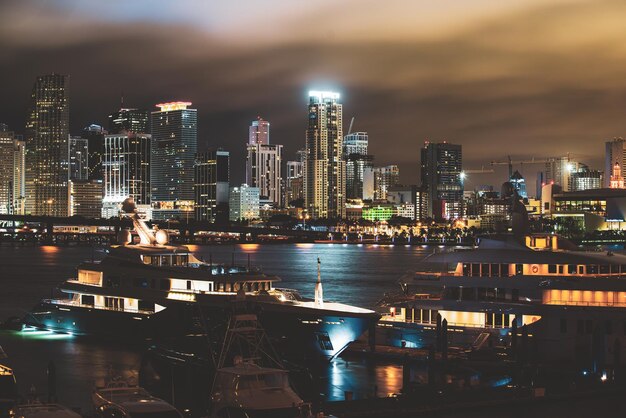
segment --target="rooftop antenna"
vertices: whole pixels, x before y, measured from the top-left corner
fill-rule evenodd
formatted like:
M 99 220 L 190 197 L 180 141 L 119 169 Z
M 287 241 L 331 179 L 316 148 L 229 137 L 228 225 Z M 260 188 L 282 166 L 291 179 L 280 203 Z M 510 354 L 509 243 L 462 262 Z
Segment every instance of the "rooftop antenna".
M 354 115 L 351 119 L 350 125 L 349 126 L 348 135 L 350 135 L 352 133 L 353 125 L 355 119 Z
M 321 280 L 321 262 L 319 256 L 317 259 L 317 282 L 315 288 L 315 306 L 319 307 L 323 307 L 323 290 Z

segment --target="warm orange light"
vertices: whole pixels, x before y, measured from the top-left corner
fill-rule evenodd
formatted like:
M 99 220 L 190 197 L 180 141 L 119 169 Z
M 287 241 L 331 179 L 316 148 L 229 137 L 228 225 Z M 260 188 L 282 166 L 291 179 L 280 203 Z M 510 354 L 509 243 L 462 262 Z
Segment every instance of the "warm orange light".
M 191 106 L 192 102 L 175 101 L 177 102 L 171 102 L 156 104 L 156 107 L 158 107 L 163 111 L 167 111 L 182 110 L 187 109 L 188 106 Z

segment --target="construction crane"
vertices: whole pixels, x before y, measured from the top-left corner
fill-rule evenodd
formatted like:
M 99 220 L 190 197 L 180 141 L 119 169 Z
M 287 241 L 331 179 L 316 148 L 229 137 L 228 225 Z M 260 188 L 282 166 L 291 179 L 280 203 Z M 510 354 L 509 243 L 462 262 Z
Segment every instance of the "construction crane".
M 348 135 L 350 135 L 352 132 L 354 122 L 355 118 L 354 115 L 351 119 L 351 120 L 348 131 Z
M 509 180 L 513 174 L 513 164 L 521 164 L 519 165 L 528 164 L 535 164 L 546 163 L 554 160 L 553 158 L 535 159 L 534 157 L 529 160 L 523 160 L 513 161 L 510 156 L 506 156 L 508 157 L 508 161 L 491 161 L 491 166 L 498 165 L 508 165 L 509 173 Z M 568 158 L 569 160 L 569 155 Z
M 494 173 L 494 169 L 485 169 L 484 166 L 480 168 L 482 169 L 474 169 L 462 170 L 460 174 L 460 176 L 461 180 L 465 180 L 468 174 L 485 174 Z

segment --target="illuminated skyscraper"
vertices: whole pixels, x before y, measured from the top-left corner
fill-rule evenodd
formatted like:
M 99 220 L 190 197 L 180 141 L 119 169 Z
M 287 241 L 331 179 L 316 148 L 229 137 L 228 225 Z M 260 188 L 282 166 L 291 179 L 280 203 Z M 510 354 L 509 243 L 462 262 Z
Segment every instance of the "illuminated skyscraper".
M 197 150 L 197 110 L 188 108 L 191 102 L 171 102 L 156 105 L 161 110 L 152 112 L 152 120 L 151 125 L 153 142 L 151 164 L 151 187 L 152 191 L 153 219 L 160 220 L 173 218 L 188 219 L 193 219 L 194 186 L 194 167 Z
M 57 74 L 38 76 L 32 90 L 30 107 L 26 125 L 26 212 L 37 215 L 67 216 L 69 212 L 68 196 L 69 166 L 68 162 L 69 122 L 69 76 Z
M 91 124 L 84 128 L 81 136 L 88 141 L 88 160 L 89 166 L 88 171 L 88 179 L 93 180 L 103 180 L 103 171 L 102 164 L 104 157 L 104 137 L 107 133 L 107 131 L 99 125 L 95 124 Z
M 433 218 L 437 220 L 453 220 L 463 216 L 463 183 L 461 178 L 462 164 L 462 146 L 445 142 L 441 143 L 432 143 L 427 141 L 421 151 L 421 172 L 422 190 L 425 195 L 422 201 L 425 206 L 422 212 L 423 217 Z
M 605 158 L 604 181 L 604 187 L 608 188 L 611 184 L 611 177 L 613 173 L 616 162 L 619 166 L 621 173 L 626 172 L 626 140 L 622 138 L 615 138 L 611 141 L 607 141 L 605 144 Z
M 390 188 L 399 184 L 399 169 L 397 165 L 389 165 L 382 167 L 376 167 L 373 169 L 374 179 L 374 200 L 386 200 L 388 191 Z
M 249 130 L 250 134 L 247 149 L 246 172 L 246 182 L 249 186 L 259 188 L 260 195 L 260 199 L 273 202 L 277 206 L 282 205 L 282 159 L 283 145 L 269 144 L 269 122 L 259 118 L 252 122 Z
M 368 153 L 368 132 L 355 132 L 345 136 L 343 142 L 343 151 L 344 159 L 347 159 L 348 156 L 352 154 L 367 155 Z
M 13 193 L 13 181 L 14 169 L 13 160 L 15 143 L 14 133 L 3 129 L 0 132 L 0 213 L 4 214 L 13 213 L 12 208 L 14 200 Z
M 194 181 L 195 202 L 194 207 L 196 220 L 205 220 L 213 222 L 228 218 L 227 210 L 229 197 L 229 174 L 230 156 L 229 151 L 219 150 L 210 150 L 197 154 L 194 170 L 195 170 Z M 225 215 L 223 219 L 219 219 L 221 214 Z
M 109 115 L 109 133 L 114 134 L 120 133 L 126 131 L 138 133 L 149 133 L 149 113 L 147 110 L 132 108 L 121 108 L 117 111 Z
M 243 184 L 239 187 L 230 187 L 229 204 L 229 220 L 234 221 L 249 220 L 258 219 L 260 214 L 259 205 L 260 201 L 258 188 Z
M 342 157 L 343 147 L 342 106 L 339 102 L 339 93 L 312 91 L 309 94 L 308 117 L 308 128 L 306 132 L 306 159 L 304 165 L 304 185 L 305 207 L 312 218 L 345 218 L 345 162 Z

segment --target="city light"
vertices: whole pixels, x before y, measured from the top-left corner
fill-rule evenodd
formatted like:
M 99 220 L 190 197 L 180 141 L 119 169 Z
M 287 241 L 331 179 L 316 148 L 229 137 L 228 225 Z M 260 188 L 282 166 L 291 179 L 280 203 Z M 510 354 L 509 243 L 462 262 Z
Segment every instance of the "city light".
M 193 104 L 191 102 L 177 101 L 173 102 L 171 102 L 156 104 L 155 106 L 160 108 L 161 111 L 167 111 L 184 110 L 188 108 L 188 106 L 190 106 Z

